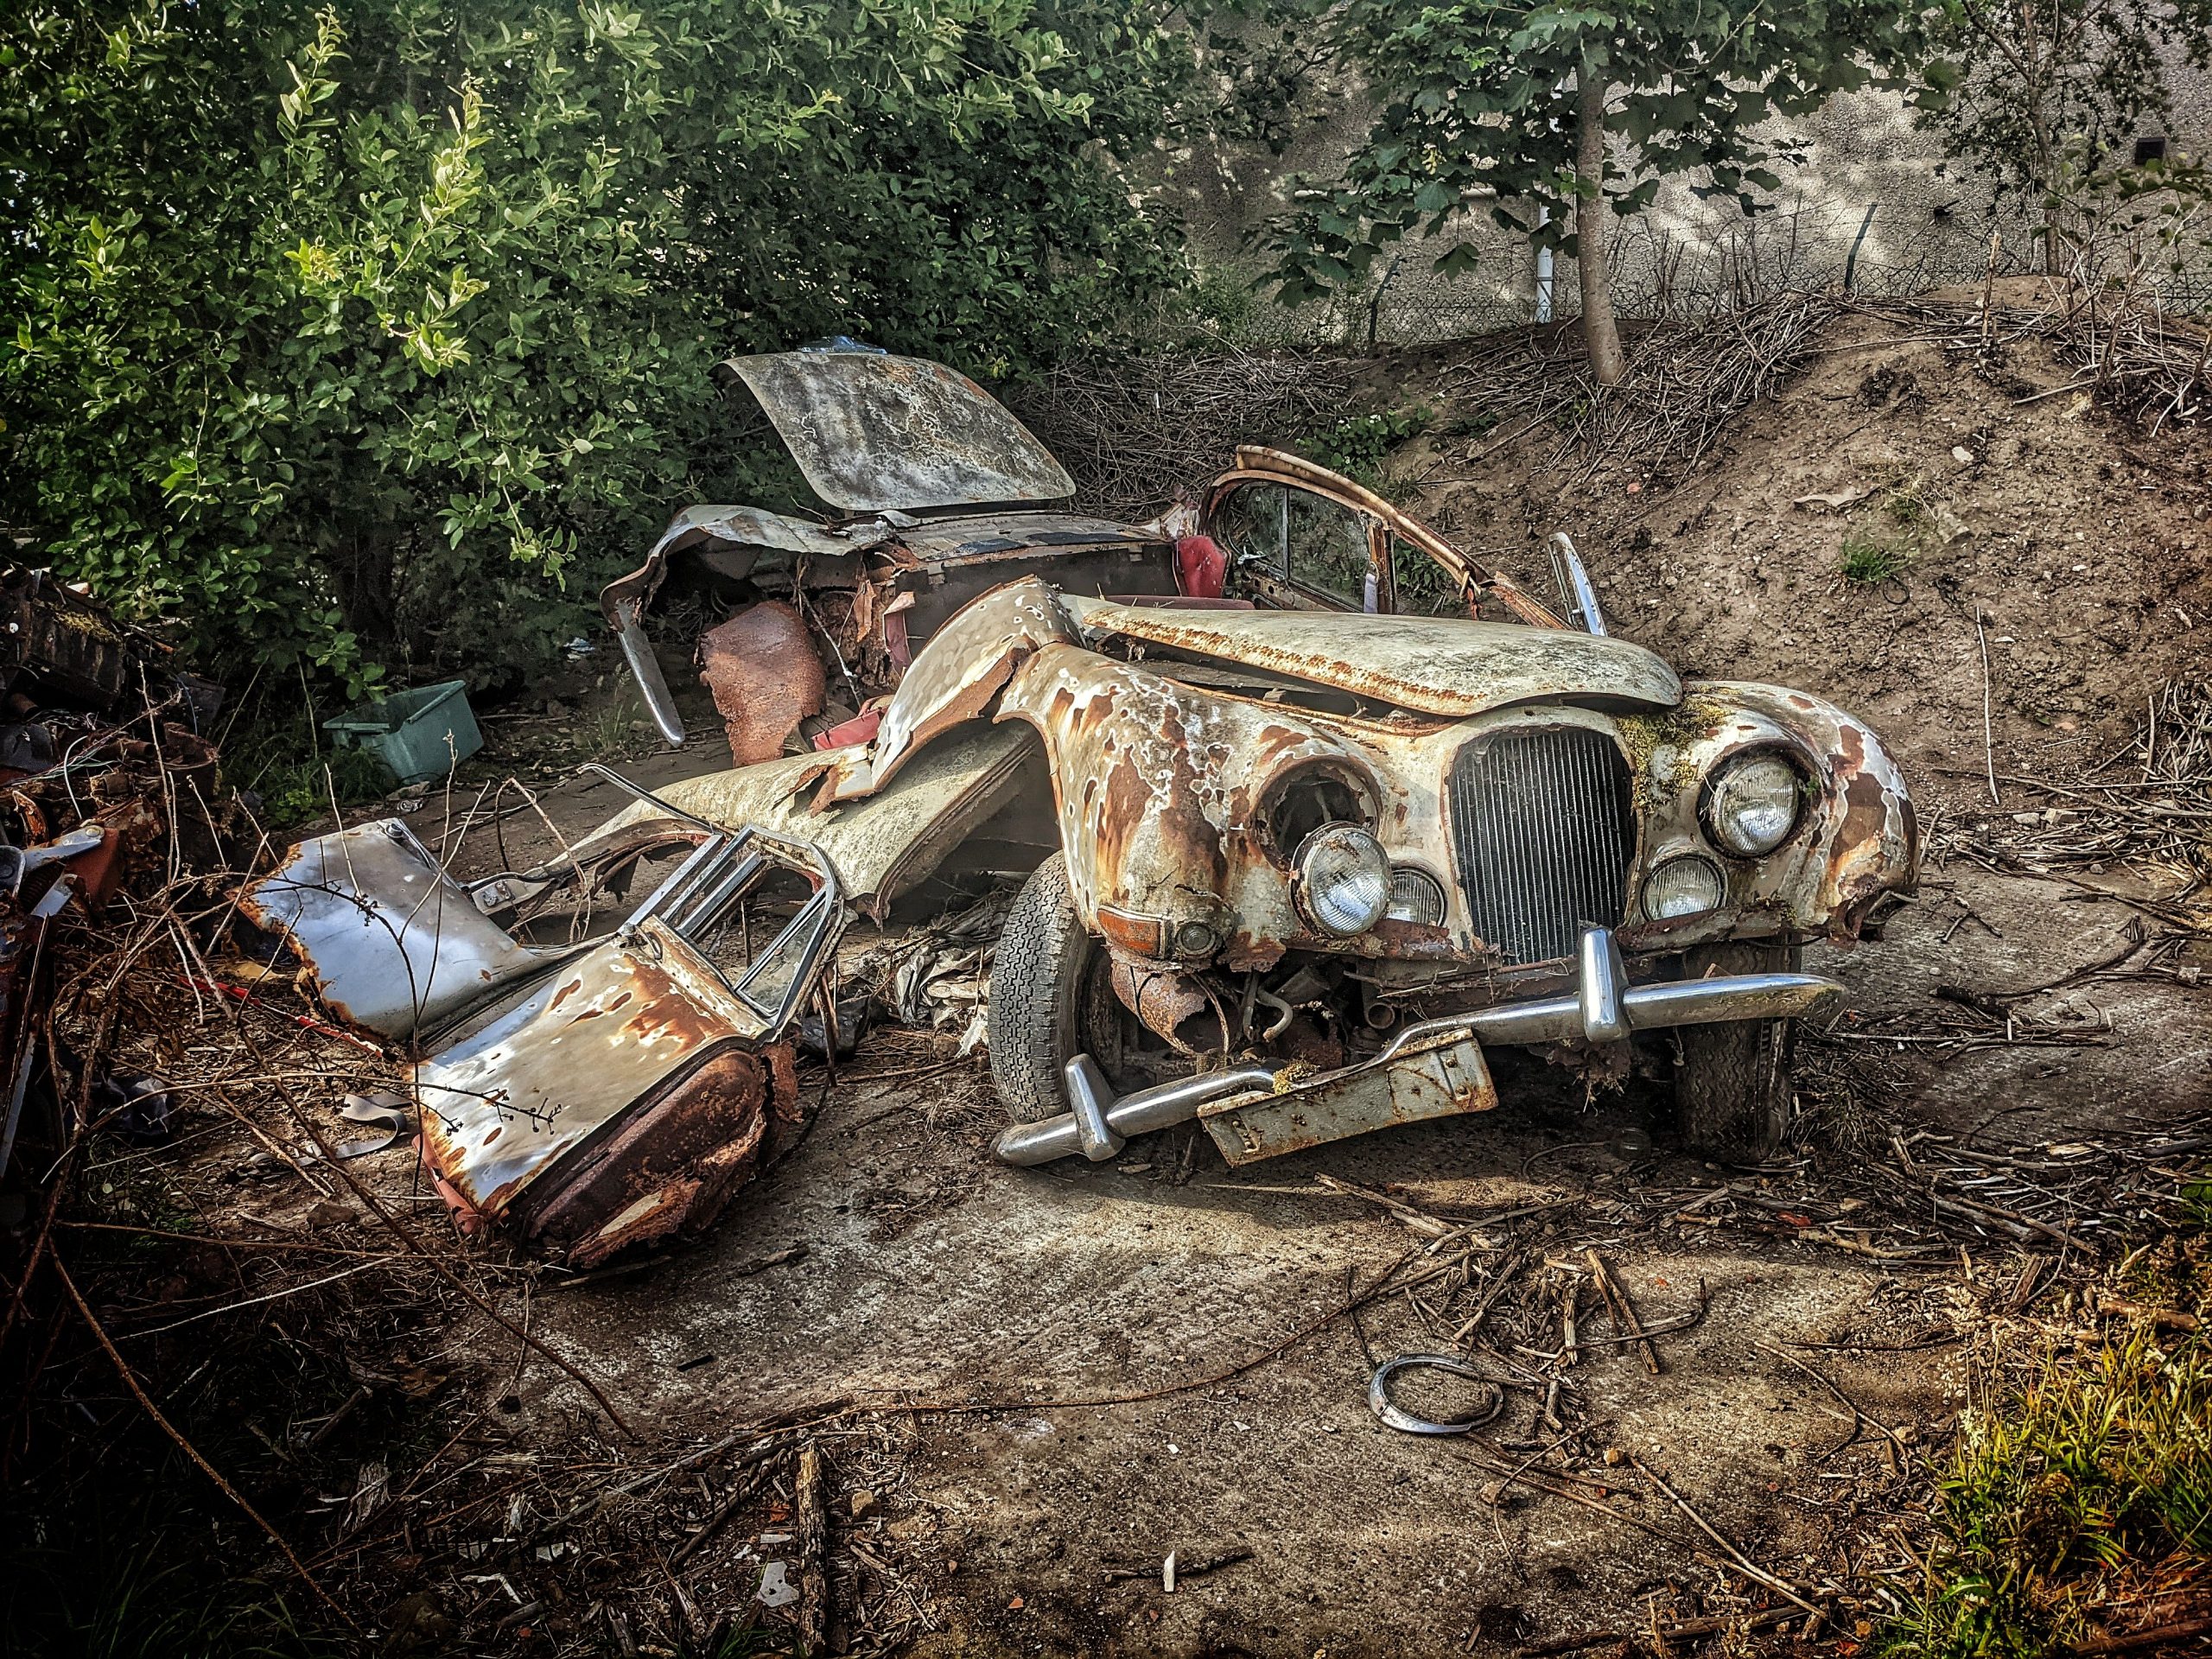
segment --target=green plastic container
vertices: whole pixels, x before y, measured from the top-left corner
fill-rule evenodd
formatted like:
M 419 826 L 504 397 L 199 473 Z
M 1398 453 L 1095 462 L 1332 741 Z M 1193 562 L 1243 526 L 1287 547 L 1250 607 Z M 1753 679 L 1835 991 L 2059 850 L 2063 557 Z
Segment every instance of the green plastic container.
M 326 721 L 323 729 L 339 744 L 375 753 L 402 784 L 413 784 L 444 776 L 452 765 L 477 753 L 483 741 L 466 696 L 466 682 L 455 680 L 411 689 Z

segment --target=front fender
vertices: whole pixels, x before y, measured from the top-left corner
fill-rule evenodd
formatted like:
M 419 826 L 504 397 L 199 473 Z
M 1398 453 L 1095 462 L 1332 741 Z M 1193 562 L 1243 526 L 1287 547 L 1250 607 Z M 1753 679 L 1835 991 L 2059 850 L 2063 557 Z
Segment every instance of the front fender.
M 1921 848 L 1916 814 L 1904 773 L 1875 733 L 1844 710 L 1802 691 L 1762 683 L 1697 681 L 1688 685 L 1681 711 L 1646 726 L 1642 787 L 1649 796 L 1644 819 L 1644 868 L 1677 850 L 1717 854 L 1730 868 L 1732 913 L 1767 912 L 1783 931 L 1853 939 L 1874 904 L 1885 894 L 1910 893 L 1917 886 Z M 1740 752 L 1772 747 L 1789 751 L 1812 779 L 1805 817 L 1789 842 L 1760 859 L 1733 858 L 1711 845 L 1697 817 L 1704 782 L 1716 767 Z M 1694 944 L 1701 918 L 1690 918 L 1682 927 L 1649 924 L 1632 931 L 1637 943 L 1656 946 L 1665 935 Z M 1624 733 L 1638 729 L 1633 720 L 1623 721 Z
M 1305 931 L 1291 904 L 1286 873 L 1272 860 L 1261 828 L 1260 805 L 1268 784 L 1288 768 L 1323 759 L 1361 765 L 1348 745 L 1287 709 L 1209 693 L 1071 644 L 1040 647 L 1008 684 L 995 718 L 1023 720 L 1039 732 L 1048 759 L 1071 894 L 1087 925 L 1124 950 L 1155 957 L 1211 956 L 1230 937 L 1283 941 Z

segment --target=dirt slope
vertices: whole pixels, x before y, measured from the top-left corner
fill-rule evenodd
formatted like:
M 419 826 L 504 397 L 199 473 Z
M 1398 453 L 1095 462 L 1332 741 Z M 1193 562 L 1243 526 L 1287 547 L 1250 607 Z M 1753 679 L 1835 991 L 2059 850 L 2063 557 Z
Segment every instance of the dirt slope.
M 2037 340 L 2013 345 L 1983 374 L 1886 316 L 1846 314 L 1821 333 L 1808 363 L 1777 397 L 1752 405 L 1688 475 L 1669 482 L 1637 457 L 1615 459 L 1588 473 L 1548 425 L 1488 454 L 1491 438 L 1421 441 L 1393 466 L 1407 505 L 1472 550 L 1547 589 L 1542 538 L 1563 528 L 1584 552 L 1618 632 L 1654 646 L 1688 674 L 1781 681 L 1827 695 L 1875 724 L 1899 751 L 1929 799 L 1969 803 L 1984 766 L 1982 648 L 1988 650 L 1992 729 L 1998 769 L 2064 779 L 2113 750 L 2143 717 L 2146 694 L 2167 678 L 2201 677 L 2212 664 L 2212 442 L 2198 431 L 2150 436 L 2071 390 L 2072 372 Z M 1453 404 L 1453 355 L 1435 352 L 1378 369 L 1370 384 L 1386 399 L 1437 409 L 1440 432 L 1482 412 Z M 1840 572 L 1849 543 L 1865 565 L 1902 560 L 1895 575 L 1853 582 Z

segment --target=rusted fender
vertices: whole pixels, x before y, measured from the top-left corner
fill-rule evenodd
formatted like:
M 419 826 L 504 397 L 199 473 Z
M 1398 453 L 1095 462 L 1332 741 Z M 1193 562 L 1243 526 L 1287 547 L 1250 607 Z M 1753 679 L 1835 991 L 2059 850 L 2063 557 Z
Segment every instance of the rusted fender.
M 1697 823 L 1702 780 L 1731 755 L 1765 747 L 1789 752 L 1815 782 L 1802 824 L 1784 846 L 1757 860 L 1731 859 L 1732 917 L 1765 909 L 1791 932 L 1852 940 L 1876 900 L 1887 893 L 1909 893 L 1917 886 L 1921 850 L 1919 827 L 1906 779 L 1872 730 L 1839 708 L 1806 692 L 1765 683 L 1691 681 L 1681 709 L 1659 721 L 1622 722 L 1633 745 L 1640 744 L 1650 797 L 1643 816 L 1642 867 L 1647 868 L 1681 850 L 1715 854 Z M 1693 943 L 1707 927 L 1695 917 L 1681 927 L 1658 924 L 1623 930 L 1624 944 L 1656 949 L 1670 936 Z
M 1046 645 L 1074 641 L 1077 637 L 1057 590 L 1033 576 L 1007 584 L 973 601 L 949 620 L 914 660 L 884 709 L 877 736 L 868 748 L 843 752 L 831 766 L 820 798 L 824 806 L 870 795 L 891 781 L 912 752 L 947 728 L 986 713 L 1016 671 Z
M 1075 645 L 1054 644 L 1039 650 L 1006 690 L 996 718 L 1032 724 L 1044 738 L 1071 891 L 1079 913 L 1108 939 L 1145 956 L 1167 955 L 1175 929 L 1207 929 L 1212 943 L 1202 950 L 1195 931 L 1180 955 L 1210 957 L 1234 931 L 1279 941 L 1305 931 L 1292 907 L 1287 874 L 1271 861 L 1259 831 L 1260 800 L 1267 784 L 1287 766 L 1317 760 L 1353 760 L 1352 750 L 1288 710 L 1183 686 L 1140 664 L 1121 663 Z M 1160 919 L 1171 929 L 1161 947 L 1146 950 L 1138 926 L 1157 930 Z

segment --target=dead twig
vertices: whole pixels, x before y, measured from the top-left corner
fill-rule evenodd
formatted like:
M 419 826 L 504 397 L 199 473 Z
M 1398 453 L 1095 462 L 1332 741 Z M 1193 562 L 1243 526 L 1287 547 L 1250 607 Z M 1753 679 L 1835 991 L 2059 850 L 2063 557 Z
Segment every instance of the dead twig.
M 803 1654 L 824 1652 L 830 1613 L 828 1579 L 824 1569 L 828 1527 L 821 1452 L 817 1445 L 810 1442 L 799 1453 L 793 1490 L 794 1533 L 798 1561 L 800 1597 L 798 1612 L 798 1649 Z
M 1642 1326 L 1625 1288 L 1620 1285 L 1594 1247 L 1584 1251 L 1599 1288 L 1610 1310 L 1617 1330 L 1624 1331 L 1638 1347 L 1648 1370 L 1654 1376 L 1662 1375 L 1662 1368 L 1656 1350 Z
M 172 1442 L 235 1503 L 281 1551 L 298 1577 L 318 1599 L 357 1633 L 360 1628 L 352 1616 L 323 1588 L 282 1535 L 217 1471 L 164 1415 L 148 1394 L 95 1315 L 57 1254 L 50 1254 L 48 1259 L 72 1302 L 140 1407 Z
M 1640 1459 L 1630 1454 L 1630 1462 L 1669 1498 L 1749 1577 L 1780 1594 L 1807 1613 L 1817 1614 L 1820 1610 L 1802 1599 L 1790 1586 L 1758 1565 L 1703 1518 L 1698 1510 Z

